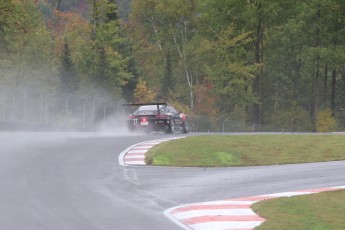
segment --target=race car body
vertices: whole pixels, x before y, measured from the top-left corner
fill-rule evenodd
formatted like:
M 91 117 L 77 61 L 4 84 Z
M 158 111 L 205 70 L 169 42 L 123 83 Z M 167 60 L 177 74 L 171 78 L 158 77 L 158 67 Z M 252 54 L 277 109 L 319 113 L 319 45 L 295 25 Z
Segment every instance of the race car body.
M 127 126 L 130 131 L 143 131 L 147 132 L 156 131 L 163 131 L 167 133 L 174 133 L 175 131 L 179 131 L 185 133 L 189 132 L 189 128 L 188 119 L 186 115 L 182 113 L 177 111 L 174 107 L 169 104 L 165 103 L 142 103 L 140 104 L 123 104 L 123 106 L 128 106 L 137 109 L 128 116 L 127 122 Z

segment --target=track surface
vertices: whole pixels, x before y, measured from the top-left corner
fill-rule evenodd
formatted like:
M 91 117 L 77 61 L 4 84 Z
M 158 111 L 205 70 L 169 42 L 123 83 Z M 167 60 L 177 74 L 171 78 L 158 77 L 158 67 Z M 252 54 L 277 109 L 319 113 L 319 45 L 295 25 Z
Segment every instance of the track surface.
M 343 185 L 345 178 L 343 171 L 345 167 L 345 162 L 337 162 L 259 167 L 223 168 L 178 168 L 146 167 L 125 167 L 118 165 L 118 155 L 126 148 L 139 142 L 162 138 L 162 135 L 107 135 L 83 133 L 0 133 L 0 229 L 13 230 L 99 230 L 150 230 L 155 229 L 174 230 L 181 229 L 163 215 L 163 211 L 171 207 L 197 202 L 202 202 L 299 190 Z

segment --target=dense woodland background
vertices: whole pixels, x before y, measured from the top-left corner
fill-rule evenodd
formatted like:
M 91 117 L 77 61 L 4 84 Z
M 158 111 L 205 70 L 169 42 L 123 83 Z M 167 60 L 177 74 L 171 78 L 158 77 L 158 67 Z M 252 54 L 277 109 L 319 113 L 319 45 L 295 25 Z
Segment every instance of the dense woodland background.
M 37 89 L 66 94 L 107 96 L 116 100 L 120 98 L 133 102 L 156 101 L 169 101 L 189 115 L 195 131 L 225 131 L 336 131 L 345 129 L 345 1 L 337 0 L 157 0 L 0 0 L 0 88 L 12 89 L 24 88 Z

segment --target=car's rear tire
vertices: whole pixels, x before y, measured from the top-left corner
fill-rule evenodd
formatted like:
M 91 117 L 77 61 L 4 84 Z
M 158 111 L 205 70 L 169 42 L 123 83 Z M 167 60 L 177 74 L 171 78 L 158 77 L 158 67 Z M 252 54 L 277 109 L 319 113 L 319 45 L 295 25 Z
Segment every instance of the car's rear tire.
M 167 133 L 174 133 L 175 129 L 175 126 L 174 121 L 171 117 L 168 128 L 166 132 Z
M 189 124 L 187 120 L 185 120 L 182 124 L 182 133 L 188 133 L 190 130 Z

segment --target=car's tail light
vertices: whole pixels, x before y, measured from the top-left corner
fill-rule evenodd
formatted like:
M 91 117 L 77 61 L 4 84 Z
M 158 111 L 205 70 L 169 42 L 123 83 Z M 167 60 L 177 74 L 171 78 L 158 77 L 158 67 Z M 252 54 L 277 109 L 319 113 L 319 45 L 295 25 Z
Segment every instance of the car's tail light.
M 180 112 L 180 117 L 182 121 L 186 121 L 187 117 L 185 114 L 181 113 Z
M 147 122 L 149 120 L 145 117 L 143 117 L 142 119 L 141 117 L 141 122 Z
M 127 118 L 130 119 L 134 119 L 136 117 L 132 115 L 131 115 Z

